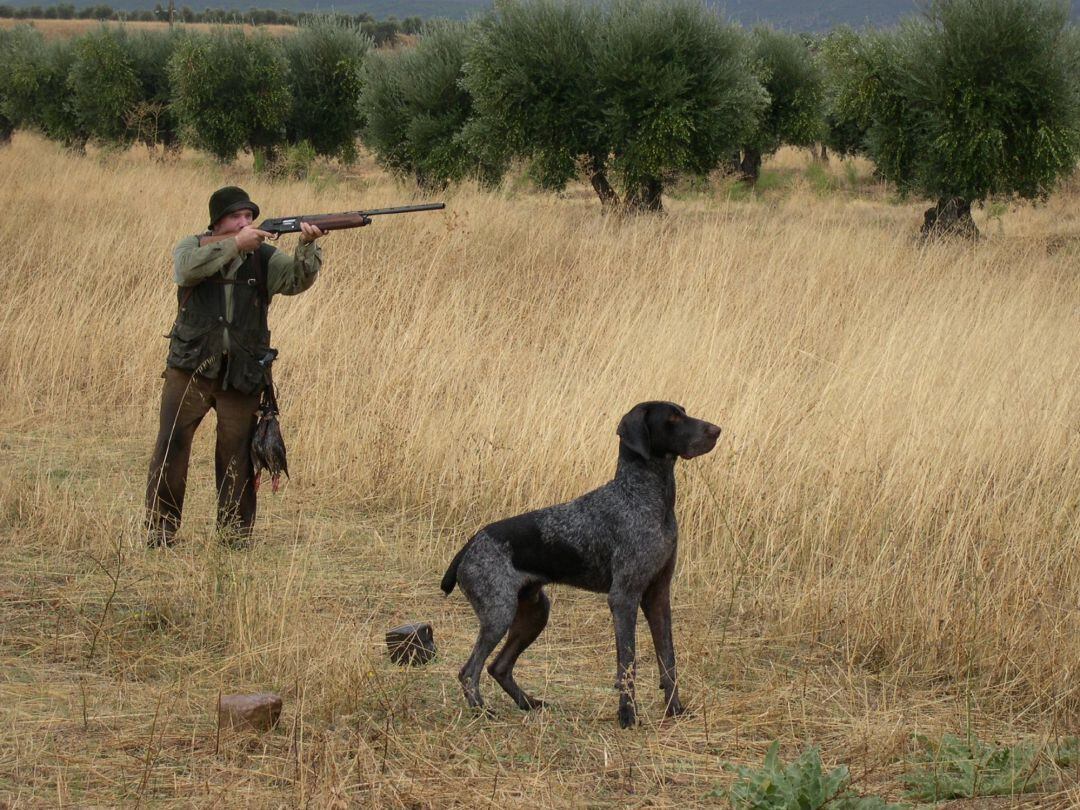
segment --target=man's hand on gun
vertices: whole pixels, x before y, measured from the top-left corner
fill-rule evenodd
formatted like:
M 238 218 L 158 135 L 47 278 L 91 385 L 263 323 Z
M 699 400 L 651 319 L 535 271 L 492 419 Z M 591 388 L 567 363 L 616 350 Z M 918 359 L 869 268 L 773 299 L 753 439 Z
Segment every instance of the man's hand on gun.
M 234 237 L 238 248 L 241 253 L 247 253 L 255 251 L 262 243 L 267 238 L 272 238 L 273 234 L 269 232 L 261 230 L 253 225 L 248 225 L 236 233 Z
M 316 226 L 308 222 L 302 221 L 300 225 L 302 233 L 300 240 L 302 244 L 309 244 L 326 235 L 326 232 L 322 231 Z M 370 224 L 370 220 L 366 224 Z
M 258 228 L 253 225 L 248 225 L 234 235 L 239 251 L 243 253 L 255 251 L 266 238 L 275 239 L 275 234 Z M 309 244 L 326 235 L 326 233 L 313 224 L 306 222 L 300 222 L 301 233 L 300 240 L 302 244 Z

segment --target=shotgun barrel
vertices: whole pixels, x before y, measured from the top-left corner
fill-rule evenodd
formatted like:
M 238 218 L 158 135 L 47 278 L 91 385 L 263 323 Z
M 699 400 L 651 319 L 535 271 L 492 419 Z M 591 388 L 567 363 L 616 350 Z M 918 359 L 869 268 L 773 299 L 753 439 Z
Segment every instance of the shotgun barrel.
M 368 216 L 394 214 L 416 212 L 434 210 L 441 210 L 445 208 L 445 203 L 432 203 L 375 209 L 358 212 Z

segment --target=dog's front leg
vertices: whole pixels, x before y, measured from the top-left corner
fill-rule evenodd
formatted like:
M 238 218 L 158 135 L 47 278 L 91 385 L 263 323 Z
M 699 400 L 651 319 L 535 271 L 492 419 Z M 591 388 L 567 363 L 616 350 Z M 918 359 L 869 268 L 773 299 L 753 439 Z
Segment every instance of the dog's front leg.
M 670 574 L 666 577 L 661 577 L 645 592 L 642 602 L 642 607 L 650 628 L 660 672 L 660 683 L 665 693 L 666 705 L 665 715 L 672 717 L 684 713 L 684 708 L 679 697 L 678 683 L 672 633 L 670 599 Z
M 618 713 L 619 723 L 622 728 L 628 728 L 636 725 L 635 690 L 636 664 L 635 657 L 637 611 L 641 595 L 632 595 L 623 591 L 613 590 L 608 597 L 609 606 L 613 615 L 617 656 L 617 667 L 616 688 L 619 693 L 619 708 Z

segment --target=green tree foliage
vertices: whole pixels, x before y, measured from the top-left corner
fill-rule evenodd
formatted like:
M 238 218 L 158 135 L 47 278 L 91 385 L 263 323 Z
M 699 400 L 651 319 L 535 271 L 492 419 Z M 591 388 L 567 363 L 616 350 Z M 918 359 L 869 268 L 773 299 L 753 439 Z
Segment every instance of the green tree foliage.
M 132 132 L 128 125 L 128 114 L 140 99 L 140 88 L 127 41 L 127 34 L 123 29 L 102 27 L 72 40 L 73 57 L 67 79 L 75 114 L 82 122 L 90 136 L 104 143 L 121 145 L 131 142 Z
M 768 98 L 750 68 L 750 57 L 745 36 L 695 0 L 616 0 L 610 9 L 598 51 L 597 74 L 604 105 L 604 125 L 612 148 L 614 173 L 624 189 L 625 202 L 630 207 L 660 210 L 663 185 L 678 174 L 705 175 L 744 143 Z
M 867 72 L 868 148 L 881 174 L 905 192 L 939 201 L 926 215 L 924 234 L 955 230 L 975 234 L 969 205 L 990 197 L 1035 199 L 1047 195 L 1061 177 L 1071 172 L 1080 156 L 1080 91 L 1077 80 L 1080 58 L 1076 32 L 1068 25 L 1068 5 L 1050 0 L 934 0 L 925 17 L 908 23 L 892 36 L 879 35 L 871 39 L 864 50 L 872 69 Z
M 129 36 L 127 42 L 133 65 L 140 88 L 139 100 L 128 114 L 130 127 L 135 138 L 149 147 L 159 145 L 170 151 L 179 145 L 179 122 L 171 103 L 172 88 L 169 80 L 168 67 L 169 61 L 181 41 L 187 36 L 179 29 L 172 29 L 166 32 L 142 32 Z
M 85 124 L 77 113 L 68 79 L 74 60 L 74 53 L 70 42 L 60 41 L 46 42 L 42 55 L 43 60 L 40 64 L 38 92 L 34 99 L 35 117 L 38 127 L 49 137 L 78 152 L 83 151 L 90 136 Z
M 472 176 L 489 185 L 499 180 L 504 166 L 497 157 L 488 154 L 464 136 L 465 126 L 472 112 L 471 98 L 461 83 L 468 33 L 466 25 L 443 22 L 426 28 L 415 47 L 391 52 L 373 52 L 366 61 L 361 107 L 366 123 L 363 138 L 383 166 L 396 173 L 413 177 L 423 187 L 437 187 Z
M 38 31 L 27 25 L 20 25 L 0 37 L 0 60 L 5 78 L 0 91 L 0 111 L 14 126 L 33 128 L 73 149 L 82 150 L 89 136 L 75 109 L 68 80 L 74 56 L 70 41 L 46 42 Z
M 0 146 L 9 143 L 17 125 L 12 107 L 10 85 L 12 78 L 12 76 L 0 83 Z M 0 68 L 7 77 L 9 72 L 9 52 L 12 48 L 12 41 L 15 36 L 15 30 L 3 28 L 0 31 Z
M 0 84 L 0 112 L 16 127 L 22 126 L 29 127 L 37 125 L 35 103 L 41 84 L 45 58 L 45 43 L 40 33 L 30 25 L 21 24 L 12 29 L 0 30 L 0 61 L 5 79 Z
M 185 141 L 214 155 L 221 161 L 231 161 L 242 148 L 256 153 L 256 165 L 273 163 L 276 147 L 283 142 L 291 99 L 287 64 L 280 41 L 260 32 L 246 37 L 242 31 L 220 30 L 207 35 L 190 35 L 179 42 L 169 62 L 169 74 L 174 94 L 174 105 Z
M 755 128 L 743 143 L 741 170 L 748 179 L 756 181 L 763 157 L 775 153 L 781 145 L 810 146 L 823 138 L 825 131 L 824 109 L 825 85 L 823 69 L 800 37 L 766 28 L 756 28 L 751 36 L 757 73 L 769 97 L 769 102 L 762 112 Z
M 355 158 L 355 143 L 362 124 L 360 101 L 364 60 L 372 41 L 353 23 L 342 23 L 326 18 L 318 18 L 305 25 L 294 35 L 283 40 L 289 63 L 293 106 L 287 125 L 288 141 L 294 143 L 307 140 L 318 154 L 341 157 L 348 162 Z
M 164 54 L 159 47 L 145 54 L 141 46 L 144 39 L 164 39 L 165 35 L 138 34 L 130 37 L 124 30 L 103 28 L 75 39 L 45 42 L 39 33 L 28 26 L 20 26 L 0 37 L 0 57 L 7 79 L 0 91 L 0 111 L 13 125 L 34 128 L 72 148 L 81 149 L 90 137 L 109 143 L 125 143 L 139 134 L 133 126 L 133 115 L 147 99 L 157 99 L 165 116 L 170 92 L 164 78 Z M 156 85 L 145 78 L 144 73 L 155 73 L 159 76 Z
M 476 116 L 469 128 L 470 138 L 531 162 L 531 173 L 541 187 L 560 190 L 584 167 L 603 204 L 618 201 L 604 173 L 610 146 L 606 132 L 603 105 L 596 70 L 597 47 L 602 20 L 598 8 L 571 0 L 512 0 L 498 5 L 495 11 L 479 21 L 465 70 L 465 85 L 472 95 Z
M 838 77 L 836 104 L 843 116 L 854 122 L 863 132 L 862 144 L 866 154 L 874 159 L 876 173 L 885 179 L 914 176 L 919 150 L 916 111 L 909 106 L 906 91 L 906 70 L 900 37 L 894 34 L 879 32 L 869 32 L 850 39 Z
M 360 24 L 361 30 L 366 34 L 371 37 L 377 47 L 387 45 L 395 44 L 400 28 L 398 23 L 394 18 L 390 18 L 382 21 L 365 21 Z
M 818 51 L 825 78 L 825 124 L 824 143 L 829 150 L 842 157 L 864 153 L 868 122 L 857 102 L 860 83 L 864 78 L 860 70 L 860 39 L 858 34 L 850 28 L 842 27 L 832 31 L 820 42 Z
M 113 19 L 114 11 L 109 5 L 103 4 L 99 4 L 94 6 L 87 6 L 81 9 L 77 13 L 77 17 L 81 19 L 91 19 L 101 21 Z

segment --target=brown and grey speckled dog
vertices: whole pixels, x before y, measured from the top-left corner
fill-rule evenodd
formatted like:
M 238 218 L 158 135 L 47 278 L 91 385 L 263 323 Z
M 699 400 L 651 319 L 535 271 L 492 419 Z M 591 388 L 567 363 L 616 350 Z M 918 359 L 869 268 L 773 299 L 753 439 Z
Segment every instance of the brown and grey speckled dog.
M 490 524 L 475 534 L 453 559 L 440 585 L 447 595 L 459 583 L 477 615 L 480 626 L 478 640 L 458 676 L 470 707 L 484 707 L 478 686 L 484 662 L 508 630 L 508 640 L 487 670 L 524 711 L 544 704 L 522 691 L 512 674 L 517 657 L 540 635 L 548 620 L 550 603 L 542 588 L 549 583 L 563 583 L 607 595 L 615 630 L 620 725 L 625 728 L 636 724 L 634 693 L 637 608 L 644 610 L 656 651 L 668 717 L 681 713 L 671 626 L 670 583 L 675 564 L 677 541 L 674 466 L 677 457 L 689 459 L 713 450 L 721 428 L 690 416 L 675 403 L 653 401 L 638 404 L 623 417 L 616 431 L 621 441 L 614 480 L 574 500 Z

